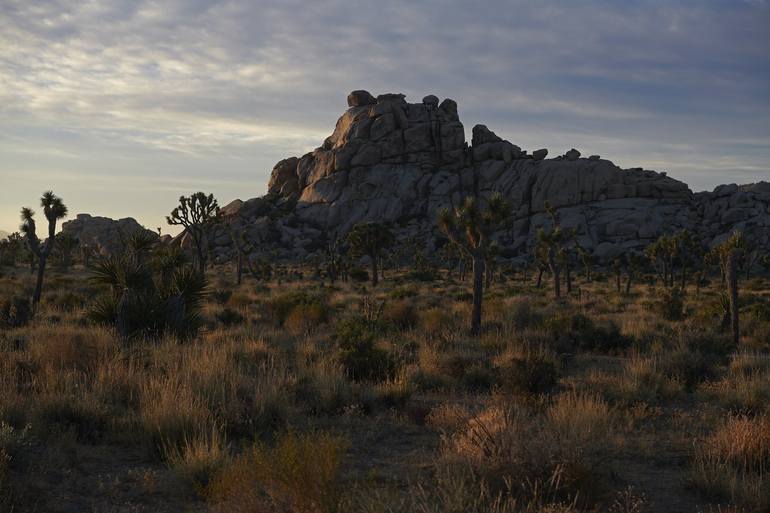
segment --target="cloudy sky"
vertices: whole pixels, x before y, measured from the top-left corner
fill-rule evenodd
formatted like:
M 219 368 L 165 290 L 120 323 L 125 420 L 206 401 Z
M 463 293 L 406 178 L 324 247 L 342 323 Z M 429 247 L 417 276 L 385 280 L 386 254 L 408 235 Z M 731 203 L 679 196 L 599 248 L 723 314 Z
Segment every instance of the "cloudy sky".
M 41 192 L 49 188 L 62 195 L 72 211 L 115 217 L 133 216 L 152 229 L 159 226 L 180 195 L 202 190 L 215 193 L 221 204 L 264 194 L 271 166 L 283 157 L 305 153 L 320 144 L 344 109 L 347 91 L 363 88 L 375 93 L 402 92 L 413 102 L 430 93 L 457 100 L 468 136 L 473 125 L 481 122 L 523 148 L 547 147 L 555 154 L 574 146 L 586 154 L 598 153 L 623 166 L 664 170 L 701 191 L 722 183 L 770 180 L 770 4 L 765 0 L 683 1 L 446 1 L 432 0 L 378 1 L 134 0 L 106 1 L 0 0 L 0 230 L 16 230 L 20 205 L 35 205 Z

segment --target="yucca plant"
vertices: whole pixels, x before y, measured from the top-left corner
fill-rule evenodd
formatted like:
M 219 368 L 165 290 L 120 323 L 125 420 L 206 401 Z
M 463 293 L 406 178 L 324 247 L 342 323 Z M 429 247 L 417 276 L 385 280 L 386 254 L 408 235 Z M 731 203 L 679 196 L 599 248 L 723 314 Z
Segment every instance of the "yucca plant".
M 204 275 L 186 263 L 182 252 L 177 249 L 169 249 L 149 240 L 142 232 L 137 232 L 128 241 L 126 250 L 123 255 L 103 258 L 92 267 L 92 281 L 109 286 L 111 290 L 110 294 L 98 299 L 91 308 L 90 317 L 95 322 L 114 326 L 123 338 L 145 337 L 156 337 L 167 334 L 186 339 L 196 334 L 201 324 L 200 312 L 207 288 L 207 283 Z

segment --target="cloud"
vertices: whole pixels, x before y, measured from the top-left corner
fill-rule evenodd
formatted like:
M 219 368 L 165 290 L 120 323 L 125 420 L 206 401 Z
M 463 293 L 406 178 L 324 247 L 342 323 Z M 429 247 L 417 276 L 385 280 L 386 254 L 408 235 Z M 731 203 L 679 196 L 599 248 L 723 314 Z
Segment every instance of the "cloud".
M 54 169 L 53 179 L 88 176 L 108 193 L 111 178 L 118 178 L 132 194 L 106 207 L 127 212 L 143 196 L 142 187 L 212 187 L 211 180 L 226 177 L 216 189 L 224 198 L 262 194 L 271 164 L 283 156 L 305 152 L 320 144 L 345 106 L 346 92 L 363 87 L 375 92 L 400 91 L 417 101 L 428 92 L 458 100 L 466 127 L 480 122 L 524 147 L 550 147 L 556 153 L 573 146 L 613 158 L 623 165 L 665 168 L 697 189 L 709 188 L 736 175 L 749 182 L 770 177 L 770 35 L 770 8 L 762 1 L 730 2 L 722 0 L 671 2 L 647 0 L 633 3 L 599 0 L 525 2 L 494 0 L 480 4 L 456 0 L 342 2 L 285 0 L 281 2 L 234 0 L 218 2 L 198 0 L 84 2 L 5 0 L 0 12 L 0 178 L 5 183 L 19 183 L 19 174 Z M 170 206 L 154 196 L 139 217 L 154 224 Z M 12 227 L 5 202 L 18 203 L 19 187 L 0 195 L 0 227 Z M 101 204 L 82 198 L 82 209 L 89 210 Z M 158 173 L 170 181 L 160 185 Z

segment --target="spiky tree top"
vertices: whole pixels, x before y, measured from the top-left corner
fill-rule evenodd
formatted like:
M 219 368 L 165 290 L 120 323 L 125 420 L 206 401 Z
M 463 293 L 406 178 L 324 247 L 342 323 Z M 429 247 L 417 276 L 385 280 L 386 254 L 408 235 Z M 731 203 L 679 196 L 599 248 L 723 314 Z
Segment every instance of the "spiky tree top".
M 51 253 L 55 238 L 56 221 L 66 217 L 68 210 L 61 198 L 57 196 L 51 191 L 47 191 L 42 195 L 40 203 L 48 223 L 48 237 L 45 244 L 41 247 L 39 238 L 36 232 L 36 224 L 34 218 L 35 211 L 27 207 L 22 208 L 21 213 L 22 223 L 20 228 L 21 232 L 26 236 L 30 248 L 38 257 L 42 256 L 46 257 Z
M 194 232 L 216 219 L 219 214 L 219 207 L 217 201 L 212 194 L 207 195 L 202 192 L 197 192 L 188 197 L 182 196 L 179 199 L 180 205 L 174 208 L 169 216 L 166 218 L 169 225 L 180 225 L 189 231 Z
M 394 237 L 388 226 L 380 223 L 357 223 L 347 235 L 347 239 L 354 253 L 362 255 L 363 254 L 375 257 L 386 247 L 394 243 Z
M 467 197 L 461 207 L 450 210 L 446 208 L 439 211 L 437 222 L 440 230 L 456 245 L 469 254 L 473 254 L 480 250 L 485 250 L 489 246 L 491 234 L 500 226 L 507 217 L 510 209 L 509 205 L 499 193 L 495 193 L 487 200 L 486 204 L 482 206 L 476 197 Z

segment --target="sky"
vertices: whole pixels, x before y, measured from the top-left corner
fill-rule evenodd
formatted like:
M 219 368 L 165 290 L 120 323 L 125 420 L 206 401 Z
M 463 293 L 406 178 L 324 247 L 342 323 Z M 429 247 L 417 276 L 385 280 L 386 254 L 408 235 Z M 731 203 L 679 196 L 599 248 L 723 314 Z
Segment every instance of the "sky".
M 65 199 L 72 216 L 84 212 L 116 218 L 132 216 L 149 228 L 163 227 L 179 196 L 200 190 L 214 193 L 221 204 L 264 194 L 271 167 L 281 158 L 303 154 L 320 145 L 346 107 L 348 91 L 401 92 L 415 103 L 428 93 L 457 101 L 468 140 L 472 126 L 478 122 L 525 149 L 549 148 L 553 156 L 574 147 L 586 154 L 599 154 L 621 166 L 660 170 L 688 183 L 695 192 L 722 184 L 770 180 L 770 7 L 768 0 L 694 1 L 549 0 L 533 1 L 373 1 L 143 0 L 0 0 L 0 230 L 16 231 L 20 206 L 36 206 L 43 191 L 51 189 Z

